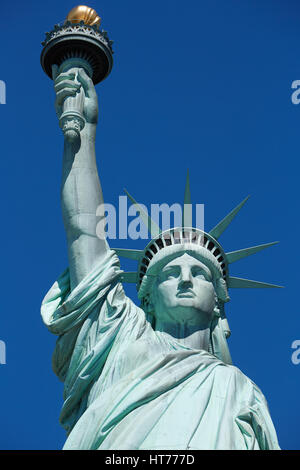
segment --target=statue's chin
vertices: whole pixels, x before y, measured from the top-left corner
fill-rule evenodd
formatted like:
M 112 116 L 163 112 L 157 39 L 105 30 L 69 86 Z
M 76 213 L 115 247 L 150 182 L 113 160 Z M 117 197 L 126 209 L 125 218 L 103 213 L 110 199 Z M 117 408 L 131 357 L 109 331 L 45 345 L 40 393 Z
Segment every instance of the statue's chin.
M 176 305 L 170 306 L 166 308 L 160 313 L 156 311 L 155 316 L 158 321 L 158 319 L 164 323 L 185 324 L 191 327 L 198 327 L 202 329 L 210 326 L 213 314 L 211 311 L 207 312 L 200 309 L 199 310 L 199 306 L 196 306 L 194 300 L 190 298 L 185 298 L 177 300 Z
M 183 298 L 179 298 L 176 304 L 175 308 L 179 309 L 182 308 L 185 310 L 190 309 L 194 311 L 195 303 L 193 298 L 187 297 L 181 297 Z

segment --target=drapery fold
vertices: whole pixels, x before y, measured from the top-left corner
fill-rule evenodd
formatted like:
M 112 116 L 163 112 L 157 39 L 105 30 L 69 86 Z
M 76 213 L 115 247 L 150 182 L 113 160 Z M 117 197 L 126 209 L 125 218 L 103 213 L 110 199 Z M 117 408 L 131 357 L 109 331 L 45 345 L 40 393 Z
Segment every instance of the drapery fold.
M 63 273 L 53 285 L 43 301 L 41 311 L 43 320 L 51 332 L 58 336 L 53 358 L 53 369 L 60 379 L 64 381 L 64 400 L 60 420 L 69 435 L 64 449 L 270 449 L 279 449 L 275 432 L 264 396 L 255 384 L 234 366 L 227 365 L 206 351 L 189 348 L 153 329 L 142 310 L 126 297 L 120 279 L 119 261 L 112 249 L 74 290 L 70 292 L 70 282 L 68 269 Z

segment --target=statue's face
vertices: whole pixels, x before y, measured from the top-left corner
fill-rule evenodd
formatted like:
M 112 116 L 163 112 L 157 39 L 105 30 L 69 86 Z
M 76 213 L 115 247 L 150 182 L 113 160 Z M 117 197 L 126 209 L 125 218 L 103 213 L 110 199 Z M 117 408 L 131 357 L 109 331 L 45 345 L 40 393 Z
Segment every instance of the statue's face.
M 205 328 L 209 326 L 213 316 L 213 312 L 215 305 L 215 292 L 212 280 L 212 275 L 209 268 L 197 259 L 185 253 L 167 264 L 162 268 L 157 278 L 152 291 L 151 300 L 156 319 L 161 321 L 187 323 Z

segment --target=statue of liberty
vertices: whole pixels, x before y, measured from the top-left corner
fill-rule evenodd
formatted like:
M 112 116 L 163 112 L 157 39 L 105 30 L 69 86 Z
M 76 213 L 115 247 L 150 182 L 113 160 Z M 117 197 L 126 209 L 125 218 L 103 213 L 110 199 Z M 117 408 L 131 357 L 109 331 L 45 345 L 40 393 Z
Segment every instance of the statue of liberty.
M 95 210 L 104 203 L 96 163 L 95 142 L 98 113 L 97 95 L 85 59 L 81 58 L 82 67 L 69 60 L 68 67 L 54 64 L 52 70 L 56 95 L 56 111 L 65 135 L 64 142 L 61 201 L 68 248 L 69 267 L 55 282 L 43 300 L 41 311 L 43 320 L 51 332 L 58 336 L 53 358 L 53 370 L 64 383 L 64 402 L 59 420 L 68 433 L 64 449 L 152 449 L 234 449 L 279 449 L 276 434 L 264 396 L 259 388 L 232 363 L 227 343 L 229 332 L 224 305 L 229 301 L 228 288 L 241 287 L 276 287 L 269 284 L 231 277 L 228 265 L 273 244 L 267 244 L 236 251 L 225 253 L 218 240 L 245 202 L 243 201 L 208 233 L 191 226 L 187 214 L 182 226 L 163 231 L 155 224 L 146 220 L 153 238 L 144 250 L 110 250 L 106 238 L 95 235 L 98 218 Z M 125 273 L 121 270 L 118 255 L 138 260 L 138 273 Z M 140 306 L 135 305 L 125 294 L 122 285 L 124 281 L 136 282 Z M 73 117 L 69 114 L 62 123 L 62 116 L 69 101 L 73 99 Z M 187 179 L 184 203 L 190 204 L 189 184 Z

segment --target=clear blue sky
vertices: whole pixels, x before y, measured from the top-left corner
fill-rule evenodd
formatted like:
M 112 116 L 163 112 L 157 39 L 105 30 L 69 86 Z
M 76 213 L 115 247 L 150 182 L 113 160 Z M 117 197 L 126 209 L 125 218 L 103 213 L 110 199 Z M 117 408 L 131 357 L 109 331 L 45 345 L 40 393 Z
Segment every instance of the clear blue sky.
M 143 204 L 182 202 L 186 170 L 190 169 L 193 203 L 205 203 L 205 226 L 208 231 L 249 193 L 252 197 L 220 240 L 225 250 L 230 251 L 279 239 L 280 244 L 232 266 L 231 275 L 285 285 L 285 290 L 232 290 L 227 314 L 232 333 L 229 343 L 234 363 L 261 388 L 267 398 L 281 447 L 287 449 L 300 449 L 299 422 L 300 416 L 299 393 L 300 365 L 291 363 L 292 341 L 300 339 L 298 242 L 299 236 L 299 196 L 300 106 L 293 105 L 290 98 L 292 81 L 300 78 L 300 6 L 298 0 L 155 0 L 151 2 L 110 0 L 88 2 L 103 18 L 102 26 L 115 42 L 114 68 L 109 78 L 97 87 L 100 105 L 100 119 L 97 136 L 97 156 L 105 201 L 116 205 L 125 186 Z M 75 3 L 63 0 L 4 3 L 1 8 L 1 59 L 0 78 L 7 84 L 7 105 L 0 105 L 1 135 L 1 290 L 0 337 L 7 345 L 7 365 L 0 365 L 0 449 L 61 449 L 66 436 L 58 421 L 62 400 L 62 385 L 51 370 L 51 357 L 56 339 L 45 329 L 40 317 L 40 304 L 48 289 L 67 265 L 66 245 L 60 210 L 60 183 L 63 140 L 54 109 L 54 93 L 51 80 L 42 71 L 39 60 L 44 33 L 63 20 Z M 143 248 L 145 241 L 115 240 L 110 246 Z M 135 290 L 132 285 L 126 292 L 136 298 Z M 122 263 L 125 270 L 134 267 L 129 263 Z

